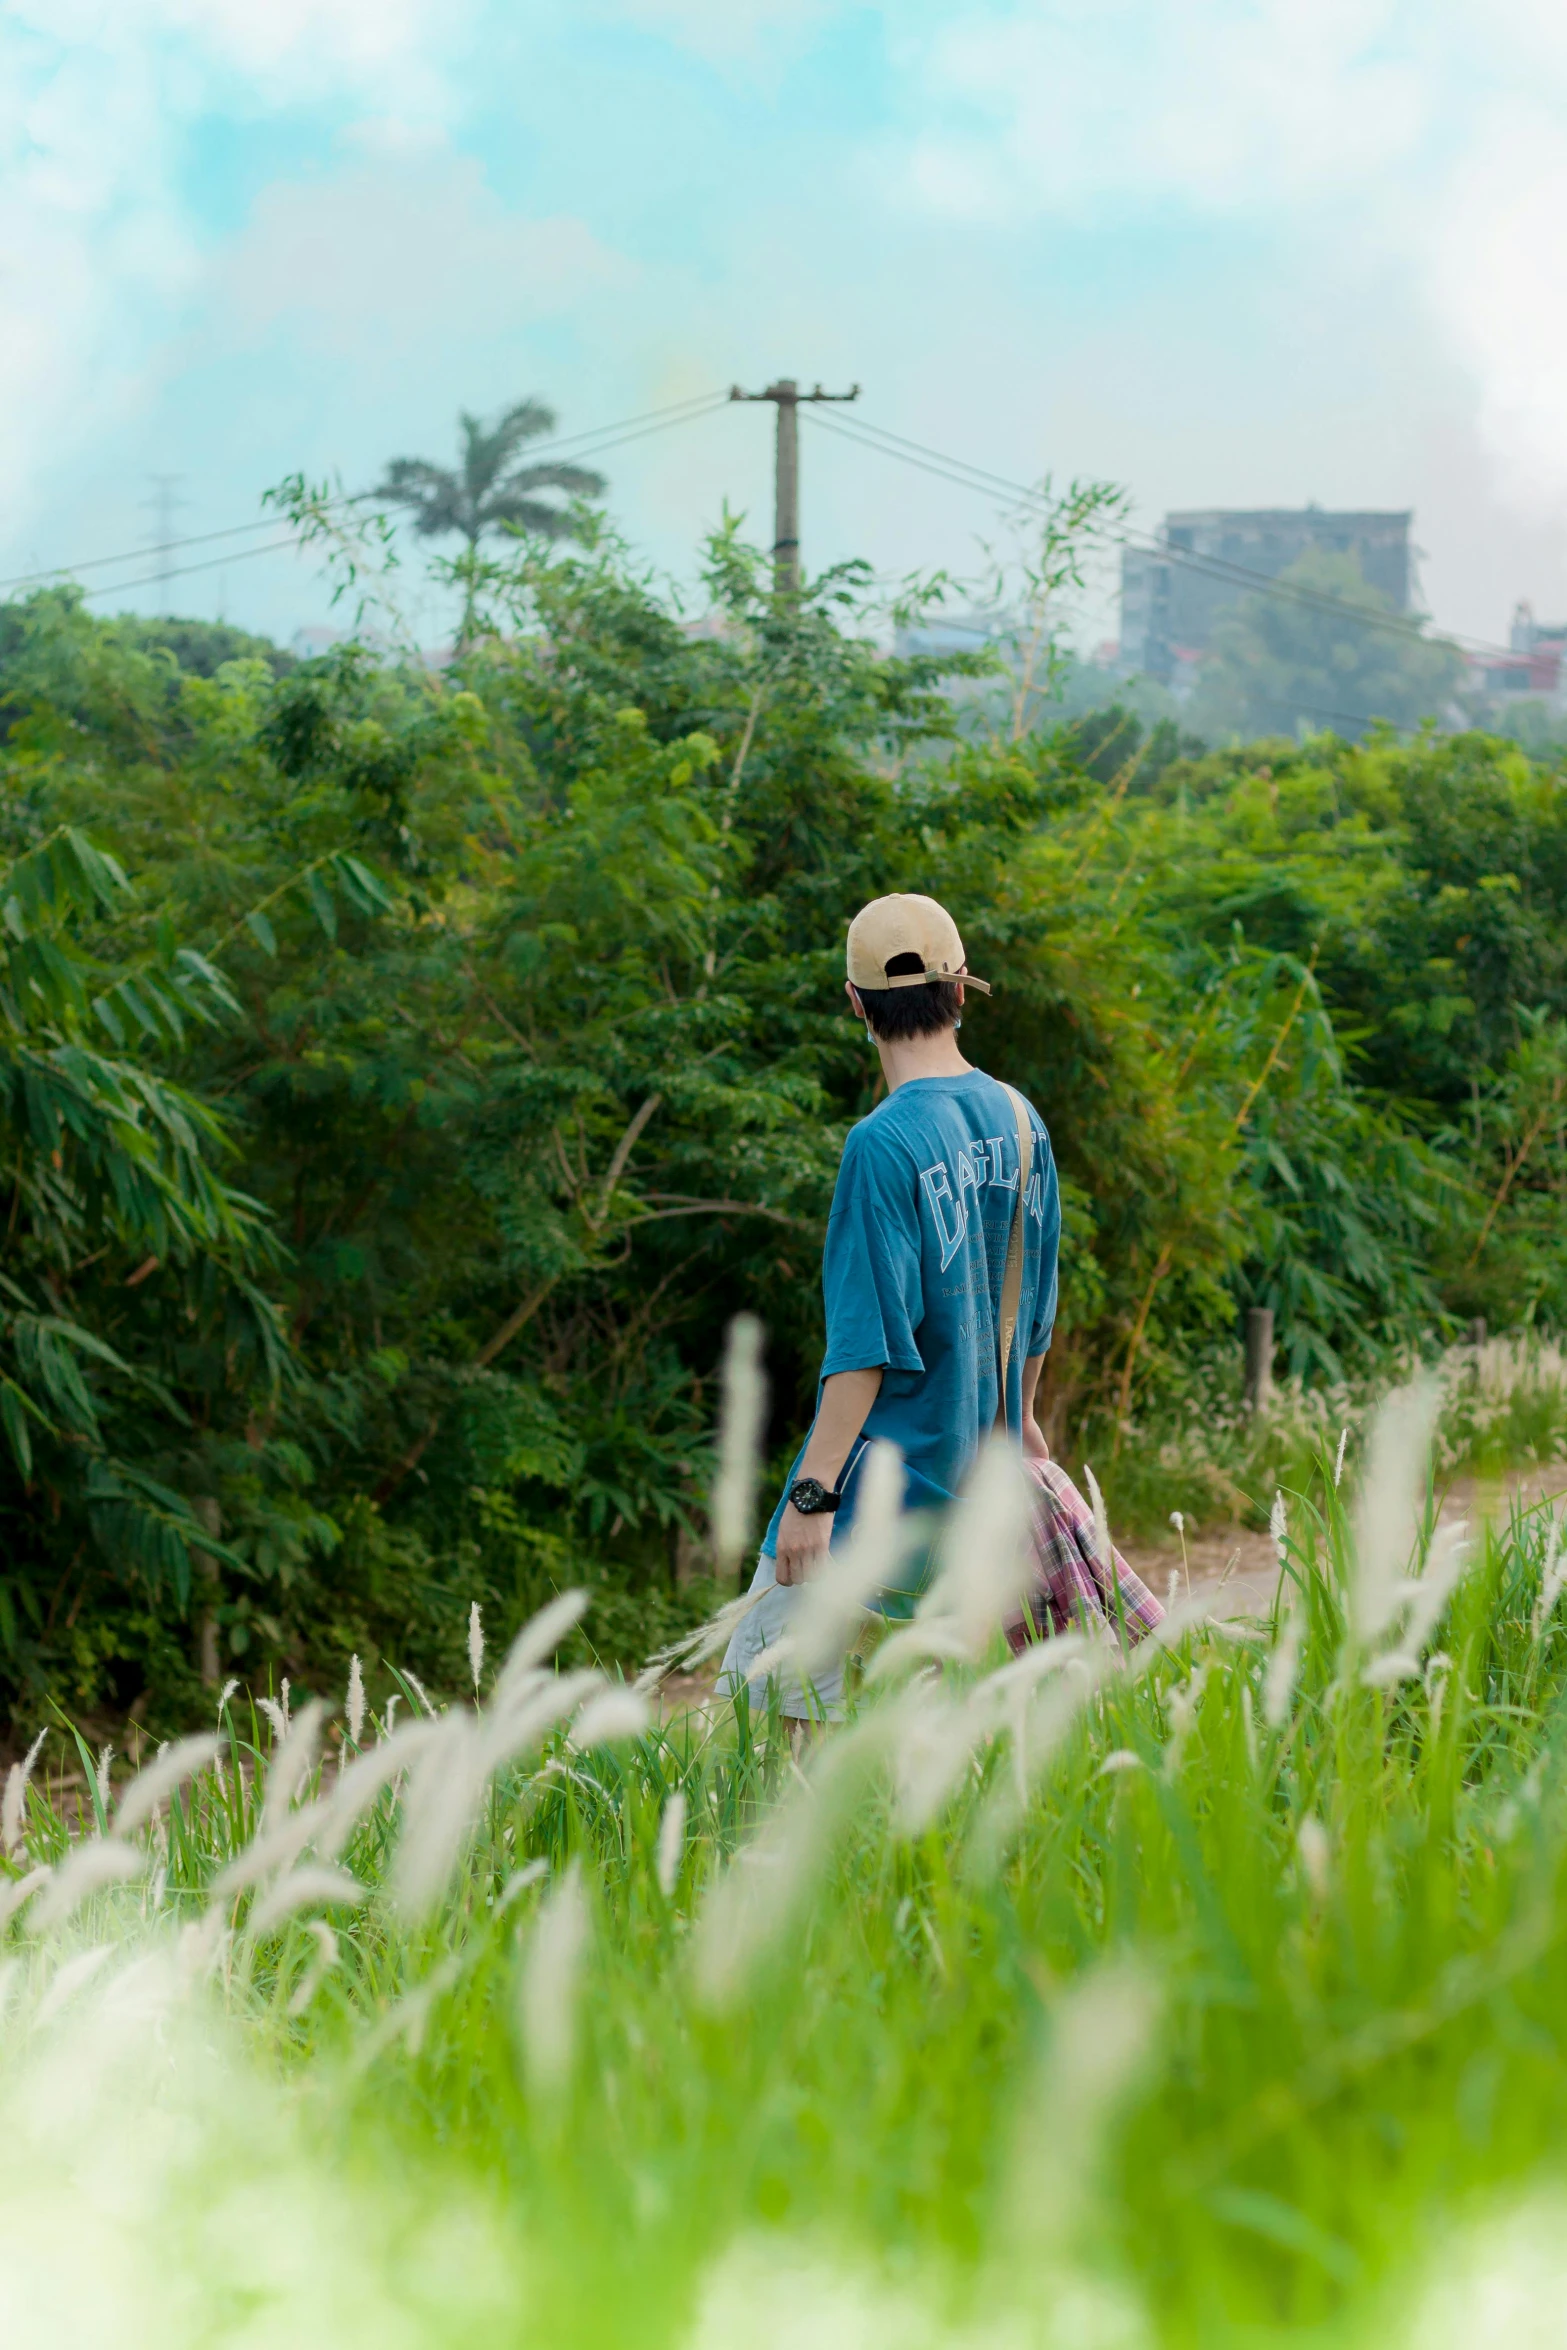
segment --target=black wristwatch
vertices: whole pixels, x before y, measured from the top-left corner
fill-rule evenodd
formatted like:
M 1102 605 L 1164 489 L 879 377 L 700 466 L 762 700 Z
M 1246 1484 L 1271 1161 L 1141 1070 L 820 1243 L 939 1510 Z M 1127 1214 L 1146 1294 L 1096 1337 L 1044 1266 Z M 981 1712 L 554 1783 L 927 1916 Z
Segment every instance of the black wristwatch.
M 834 1512 L 839 1506 L 842 1495 L 826 1488 L 814 1477 L 802 1477 L 789 1488 L 788 1501 L 802 1516 Z

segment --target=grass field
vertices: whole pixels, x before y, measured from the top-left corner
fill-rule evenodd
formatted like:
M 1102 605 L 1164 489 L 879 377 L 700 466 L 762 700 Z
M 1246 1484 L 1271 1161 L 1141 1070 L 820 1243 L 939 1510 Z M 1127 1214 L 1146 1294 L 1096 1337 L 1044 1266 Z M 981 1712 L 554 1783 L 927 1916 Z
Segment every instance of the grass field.
M 549 1667 L 569 1602 L 496 1670 L 474 1650 L 483 1703 L 426 1710 L 414 1688 L 264 1710 L 229 1694 L 212 1748 L 171 1749 L 131 1781 L 107 1765 L 75 1806 L 50 1799 L 62 1735 L 6 1791 L 0 2103 L 0 2335 L 9 2350 L 274 2345 L 293 2333 L 349 2345 L 964 2346 L 1557 2343 L 1567 2277 L 1567 1800 L 1558 1529 L 1542 1509 L 1454 1540 L 1436 1527 L 1427 1476 L 1428 1400 L 1407 1392 L 1386 1408 L 1355 1493 L 1327 1455 L 1283 1502 L 1284 1601 L 1266 1627 L 1179 1620 L 1134 1654 L 1075 1635 L 1009 1659 L 995 1635 L 997 1519 L 955 1535 L 945 1576 L 912 1639 L 882 1649 L 852 1719 L 795 1759 L 778 1723 L 696 1711 L 657 1727 L 634 1693 Z

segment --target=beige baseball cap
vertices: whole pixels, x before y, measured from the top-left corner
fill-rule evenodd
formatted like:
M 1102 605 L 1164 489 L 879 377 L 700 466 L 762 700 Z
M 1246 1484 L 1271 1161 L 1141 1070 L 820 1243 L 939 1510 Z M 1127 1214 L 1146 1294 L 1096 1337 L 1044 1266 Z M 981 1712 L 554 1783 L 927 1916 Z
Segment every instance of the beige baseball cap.
M 859 989 L 881 990 L 916 986 L 935 980 L 962 978 L 965 984 L 988 996 L 990 985 L 968 973 L 962 940 L 951 915 L 934 898 L 912 893 L 896 893 L 871 901 L 852 919 L 847 936 L 847 977 Z M 912 953 L 920 958 L 922 970 L 888 975 L 887 963 Z

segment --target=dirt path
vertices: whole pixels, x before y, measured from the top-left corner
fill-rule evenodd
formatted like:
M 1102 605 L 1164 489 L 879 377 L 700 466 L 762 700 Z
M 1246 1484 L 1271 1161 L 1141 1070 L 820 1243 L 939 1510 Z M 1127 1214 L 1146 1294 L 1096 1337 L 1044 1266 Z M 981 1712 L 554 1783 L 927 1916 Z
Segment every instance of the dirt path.
M 1187 1562 L 1194 1596 L 1223 1591 L 1222 1613 L 1230 1619 L 1267 1613 L 1271 1607 L 1278 1571 L 1270 1535 L 1233 1525 L 1187 1538 Z M 1444 1493 L 1439 1514 L 1443 1522 L 1483 1520 L 1506 1515 L 1516 1498 L 1525 1508 L 1567 1495 L 1567 1464 L 1556 1464 L 1495 1480 L 1457 1479 Z M 1172 1571 L 1185 1581 L 1180 1538 L 1172 1529 L 1167 1541 L 1127 1540 L 1117 1545 L 1139 1576 L 1162 1602 L 1167 1599 Z

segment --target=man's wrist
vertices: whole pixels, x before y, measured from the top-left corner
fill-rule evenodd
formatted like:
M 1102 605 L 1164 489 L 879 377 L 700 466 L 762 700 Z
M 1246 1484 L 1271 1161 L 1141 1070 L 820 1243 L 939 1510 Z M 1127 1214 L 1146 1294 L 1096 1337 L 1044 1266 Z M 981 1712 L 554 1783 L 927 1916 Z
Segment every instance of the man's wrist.
M 802 1517 L 830 1516 L 838 1509 L 840 1498 L 835 1486 L 808 1473 L 801 1473 L 790 1486 L 788 1496 L 790 1504 Z

